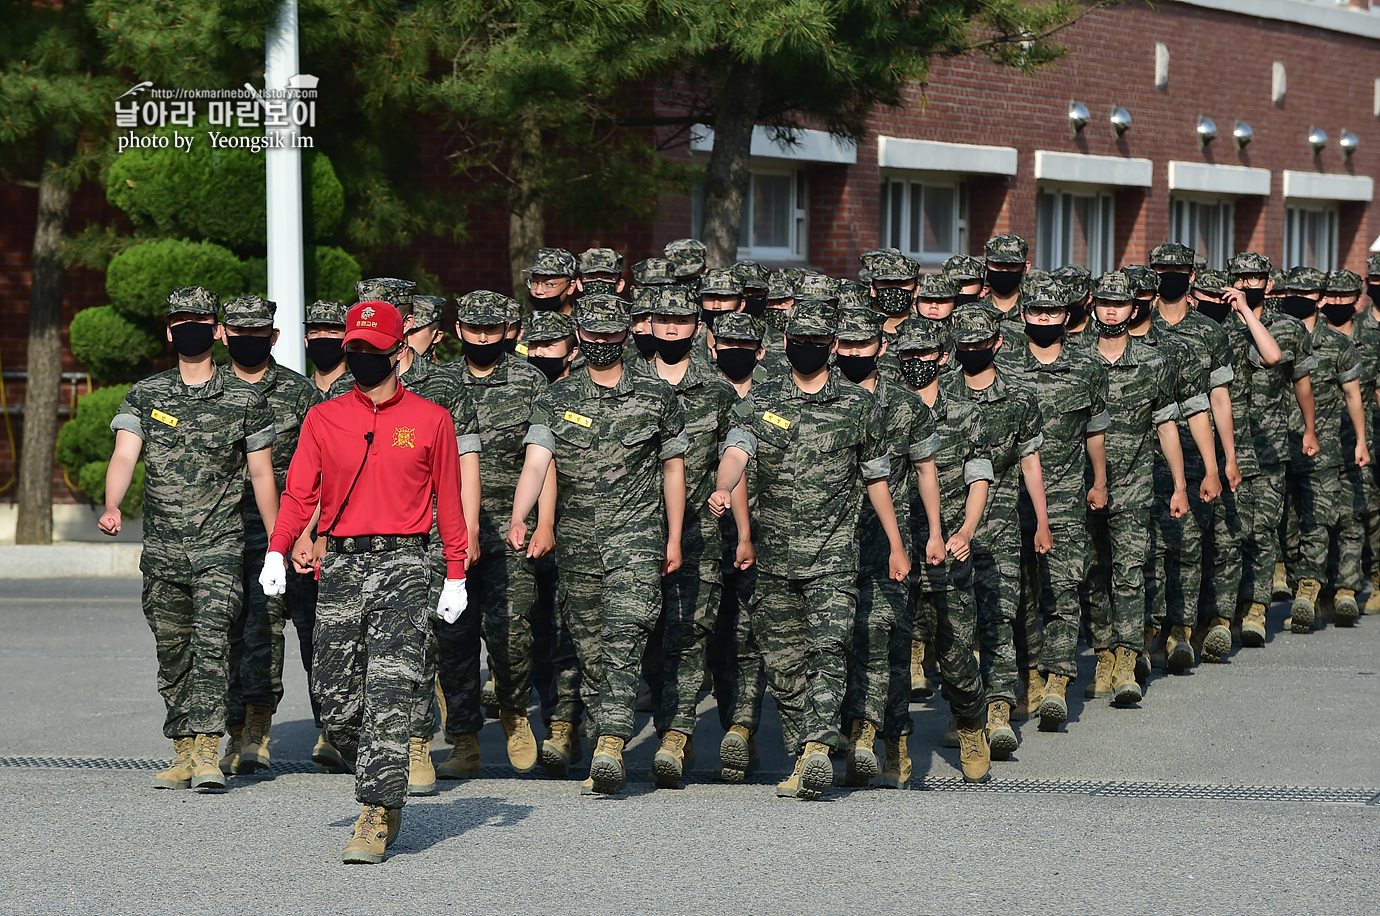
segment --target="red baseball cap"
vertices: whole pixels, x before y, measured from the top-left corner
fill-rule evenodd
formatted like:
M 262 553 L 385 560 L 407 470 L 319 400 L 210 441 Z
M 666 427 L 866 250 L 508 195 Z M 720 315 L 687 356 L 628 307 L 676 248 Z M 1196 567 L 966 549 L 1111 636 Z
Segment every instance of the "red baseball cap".
M 389 350 L 403 342 L 403 319 L 393 305 L 383 301 L 372 300 L 358 303 L 349 309 L 345 319 L 346 333 L 341 345 L 354 340 L 361 340 L 382 350 Z

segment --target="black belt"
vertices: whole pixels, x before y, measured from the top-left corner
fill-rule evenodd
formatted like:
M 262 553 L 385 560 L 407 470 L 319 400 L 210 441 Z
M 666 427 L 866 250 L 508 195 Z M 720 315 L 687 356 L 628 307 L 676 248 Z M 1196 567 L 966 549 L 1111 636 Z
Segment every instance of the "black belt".
M 386 552 L 402 549 L 427 549 L 430 539 L 429 534 L 409 535 L 328 536 L 327 545 L 330 552 L 344 554 L 356 554 Z

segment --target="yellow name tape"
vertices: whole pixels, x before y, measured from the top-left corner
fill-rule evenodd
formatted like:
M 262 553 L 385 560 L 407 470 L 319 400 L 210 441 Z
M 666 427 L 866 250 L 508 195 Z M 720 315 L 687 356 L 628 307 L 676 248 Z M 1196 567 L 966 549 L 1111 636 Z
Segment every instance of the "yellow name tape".
M 528 355 L 529 351 L 528 346 L 525 344 L 520 343 L 516 345 L 515 350 L 518 354 L 524 357 Z
M 176 427 L 179 422 L 177 418 L 170 415 L 159 410 L 155 409 L 151 411 L 151 418 L 171 427 Z
M 766 421 L 784 430 L 789 429 L 791 425 L 791 421 L 785 419 L 769 411 L 763 413 L 762 418 Z
M 564 419 L 569 422 L 573 423 L 589 429 L 592 425 L 592 420 L 588 418 L 570 411 L 564 413 Z

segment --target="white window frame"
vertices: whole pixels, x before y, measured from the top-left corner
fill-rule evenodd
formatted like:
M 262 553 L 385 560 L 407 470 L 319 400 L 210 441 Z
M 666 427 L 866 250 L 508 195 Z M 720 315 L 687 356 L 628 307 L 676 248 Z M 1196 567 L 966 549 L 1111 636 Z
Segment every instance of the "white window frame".
M 961 176 L 950 173 L 931 173 L 901 172 L 884 170 L 881 175 L 882 183 L 879 207 L 880 236 L 883 247 L 894 247 L 926 266 L 938 266 L 952 256 L 968 252 L 968 186 Z M 922 211 L 924 190 L 928 187 L 942 187 L 953 191 L 952 234 L 950 248 L 931 251 L 923 248 L 923 239 L 913 238 L 914 216 L 912 202 L 917 188 L 920 192 Z M 900 214 L 895 213 L 892 204 L 895 188 L 900 188 Z
M 1169 240 L 1186 245 L 1206 259 L 1209 268 L 1223 271 L 1234 252 L 1234 235 L 1235 197 L 1230 197 L 1174 192 L 1170 198 Z M 1197 248 L 1196 228 L 1198 216 L 1204 206 L 1218 209 L 1218 230 L 1220 237 L 1215 250 L 1204 251 Z
M 1326 272 L 1336 269 L 1338 261 L 1338 243 L 1339 209 L 1335 201 L 1287 199 L 1285 219 L 1285 269 L 1300 266 L 1310 266 Z M 1307 226 L 1305 215 L 1322 217 L 1322 230 L 1325 236 L 1324 243 L 1320 248 L 1322 256 L 1317 263 L 1306 264 L 1304 256 L 1307 249 L 1303 235 Z
M 749 259 L 767 262 L 804 262 L 808 256 L 808 181 L 805 168 L 781 161 L 764 160 L 760 162 L 754 159 L 751 164 L 751 176 L 745 197 L 740 232 L 740 243 L 736 255 L 739 260 Z M 788 247 L 742 245 L 743 236 L 751 232 L 755 194 L 755 182 L 758 175 L 787 176 L 791 177 L 791 243 Z M 692 238 L 700 238 L 703 228 L 704 191 L 703 182 L 697 182 L 692 193 Z
M 1089 198 L 1098 202 L 1094 215 L 1097 222 L 1093 230 L 1101 237 L 1094 257 L 1094 245 L 1089 245 L 1089 263 L 1081 265 L 1095 276 L 1115 268 L 1114 254 L 1116 221 L 1114 192 L 1109 188 L 1097 185 L 1073 185 L 1040 183 L 1037 187 L 1036 215 L 1037 221 L 1036 265 L 1039 269 L 1050 270 L 1072 263 L 1063 248 L 1063 215 L 1065 198 Z M 1041 225 L 1041 198 L 1047 195 L 1053 197 L 1057 203 L 1052 209 L 1056 224 L 1050 228 Z

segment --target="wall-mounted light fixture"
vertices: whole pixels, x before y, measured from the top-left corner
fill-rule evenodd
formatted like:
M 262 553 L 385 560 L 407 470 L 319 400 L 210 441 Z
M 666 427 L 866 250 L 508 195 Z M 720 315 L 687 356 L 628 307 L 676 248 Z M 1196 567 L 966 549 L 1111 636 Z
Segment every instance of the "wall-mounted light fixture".
M 1253 131 L 1249 124 L 1242 121 L 1236 120 L 1233 130 L 1233 137 L 1236 148 L 1239 151 L 1243 149 L 1253 141 Z
M 1110 114 L 1109 121 L 1112 127 L 1114 136 L 1118 138 L 1122 137 L 1130 127 L 1132 123 L 1132 117 L 1125 107 L 1115 106 Z
M 1328 142 L 1328 135 L 1322 130 L 1315 127 L 1310 127 L 1307 140 L 1315 155 L 1321 152 Z
M 1359 138 L 1353 133 L 1343 129 L 1339 139 L 1339 145 L 1345 157 L 1349 157 L 1356 151 L 1359 145 Z
M 1215 122 L 1211 119 L 1205 116 L 1200 115 L 1197 122 L 1196 133 L 1198 144 L 1202 149 L 1218 136 L 1217 128 Z
M 1074 137 L 1085 128 L 1090 121 L 1090 113 L 1086 106 L 1076 101 L 1070 100 L 1067 116 L 1070 130 L 1070 136 Z

